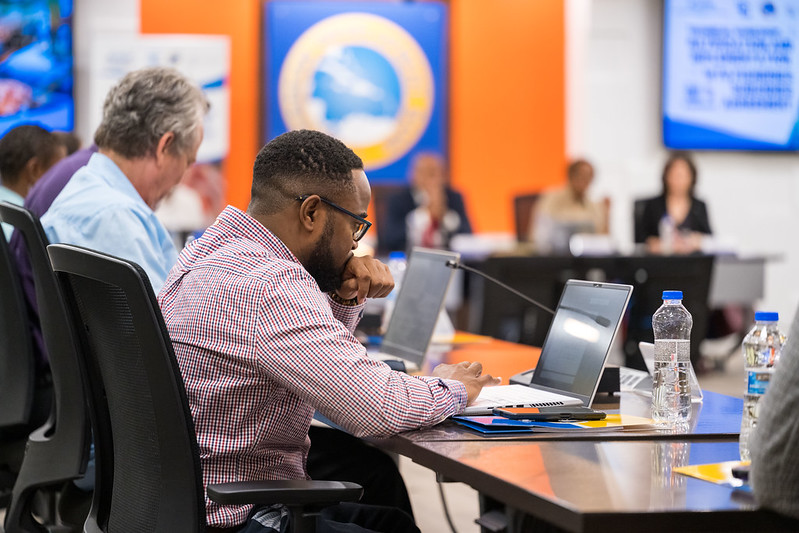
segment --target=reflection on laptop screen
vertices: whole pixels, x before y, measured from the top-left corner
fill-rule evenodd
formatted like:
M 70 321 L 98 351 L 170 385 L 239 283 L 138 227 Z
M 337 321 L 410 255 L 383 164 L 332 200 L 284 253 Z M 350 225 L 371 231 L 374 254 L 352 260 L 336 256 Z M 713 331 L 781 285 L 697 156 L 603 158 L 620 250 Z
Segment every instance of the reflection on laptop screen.
M 541 355 L 532 381 L 534 385 L 591 398 L 594 392 L 617 327 L 625 310 L 630 291 L 628 286 L 569 281 L 566 286 L 560 300 L 557 311 L 543 346 Z
M 423 359 L 434 330 L 439 313 L 443 305 L 449 283 L 455 270 L 445 265 L 448 260 L 458 260 L 459 254 L 455 253 L 415 248 L 411 255 L 381 348 L 381 352 L 395 355 L 419 365 Z

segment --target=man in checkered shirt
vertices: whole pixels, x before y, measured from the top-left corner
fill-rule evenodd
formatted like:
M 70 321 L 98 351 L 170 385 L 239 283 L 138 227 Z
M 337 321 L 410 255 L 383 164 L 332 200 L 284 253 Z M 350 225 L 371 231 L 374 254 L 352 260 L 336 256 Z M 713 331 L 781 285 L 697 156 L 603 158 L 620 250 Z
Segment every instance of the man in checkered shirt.
M 438 366 L 431 377 L 415 377 L 394 371 L 381 362 L 367 358 L 365 350 L 353 335 L 367 298 L 384 297 L 394 288 L 388 267 L 371 257 L 355 257 L 352 252 L 371 224 L 365 220 L 371 192 L 360 158 L 340 142 L 320 132 L 301 130 L 278 136 L 259 152 L 254 167 L 251 200 L 246 213 L 229 205 L 207 232 L 184 249 L 158 297 L 186 386 L 200 450 L 205 485 L 242 480 L 307 478 L 308 429 L 315 409 L 354 436 L 389 436 L 402 431 L 432 425 L 462 411 L 483 387 L 499 381 L 482 373 L 480 363 Z M 205 498 L 210 531 L 285 531 L 287 521 L 285 509 L 220 506 Z M 357 519 L 366 529 L 417 531 L 410 517 L 398 510 L 343 503 L 324 514 L 320 529 Z

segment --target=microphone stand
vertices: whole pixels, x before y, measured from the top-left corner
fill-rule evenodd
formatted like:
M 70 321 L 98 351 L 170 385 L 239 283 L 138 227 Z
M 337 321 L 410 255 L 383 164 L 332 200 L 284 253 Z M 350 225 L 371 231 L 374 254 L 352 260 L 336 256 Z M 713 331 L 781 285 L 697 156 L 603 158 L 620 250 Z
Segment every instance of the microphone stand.
M 498 285 L 528 302 L 553 315 L 555 315 L 555 311 L 517 290 L 494 278 L 478 270 L 463 264 L 454 260 L 448 260 L 445 265 L 453 269 L 461 269 L 478 275 Z

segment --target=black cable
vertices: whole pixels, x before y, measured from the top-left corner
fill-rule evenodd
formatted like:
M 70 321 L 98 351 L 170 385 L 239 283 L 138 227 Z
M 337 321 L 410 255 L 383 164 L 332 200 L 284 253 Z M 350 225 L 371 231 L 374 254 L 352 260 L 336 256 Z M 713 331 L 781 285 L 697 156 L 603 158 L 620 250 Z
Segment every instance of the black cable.
M 489 280 L 495 283 L 526 301 L 535 305 L 553 315 L 555 315 L 555 311 L 540 303 L 528 296 L 481 271 L 465 265 L 459 262 L 452 260 L 446 261 L 446 266 L 455 269 L 461 269 L 476 274 Z
M 453 533 L 457 533 L 456 529 L 450 515 L 446 501 L 443 489 L 443 485 L 441 481 L 437 481 L 438 486 L 442 505 L 446 519 L 452 532 Z

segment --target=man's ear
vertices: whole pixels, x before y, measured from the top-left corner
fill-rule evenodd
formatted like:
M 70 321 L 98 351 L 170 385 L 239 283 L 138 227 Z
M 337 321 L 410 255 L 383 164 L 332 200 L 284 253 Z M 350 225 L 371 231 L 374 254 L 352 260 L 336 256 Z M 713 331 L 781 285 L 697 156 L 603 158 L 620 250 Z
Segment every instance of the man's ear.
M 311 232 L 323 222 L 320 218 L 321 214 L 321 209 L 322 203 L 318 195 L 311 195 L 303 201 L 300 206 L 299 213 L 300 223 L 306 231 Z
M 39 157 L 34 156 L 27 161 L 22 170 L 21 179 L 26 183 L 28 188 L 32 187 L 40 176 L 44 173 L 43 165 L 39 158 Z
M 163 134 L 159 140 L 156 149 L 155 157 L 158 164 L 160 166 L 166 156 L 172 154 L 174 151 L 176 140 L 174 132 L 169 131 Z

